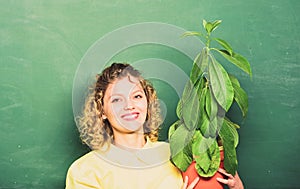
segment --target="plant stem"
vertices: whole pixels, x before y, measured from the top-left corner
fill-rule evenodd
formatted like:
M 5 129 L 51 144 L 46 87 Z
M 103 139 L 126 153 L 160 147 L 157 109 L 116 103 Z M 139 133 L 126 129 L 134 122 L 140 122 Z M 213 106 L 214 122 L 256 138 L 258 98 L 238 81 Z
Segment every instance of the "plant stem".
M 206 48 L 207 46 L 209 50 L 209 48 L 211 39 L 210 38 L 210 33 L 207 33 L 206 38 Z

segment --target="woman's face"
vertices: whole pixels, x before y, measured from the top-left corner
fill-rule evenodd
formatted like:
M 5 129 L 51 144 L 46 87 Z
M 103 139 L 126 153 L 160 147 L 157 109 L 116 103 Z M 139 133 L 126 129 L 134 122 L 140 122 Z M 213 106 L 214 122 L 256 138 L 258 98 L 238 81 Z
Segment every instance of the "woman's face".
M 131 133 L 138 132 L 143 133 L 143 125 L 146 119 L 147 111 L 147 99 L 143 89 L 138 79 L 130 75 L 123 78 L 115 80 L 113 83 L 109 84 L 104 95 L 104 99 L 103 100 L 104 104 L 103 109 L 104 111 L 103 118 L 108 120 L 110 123 L 114 132 L 127 133 Z

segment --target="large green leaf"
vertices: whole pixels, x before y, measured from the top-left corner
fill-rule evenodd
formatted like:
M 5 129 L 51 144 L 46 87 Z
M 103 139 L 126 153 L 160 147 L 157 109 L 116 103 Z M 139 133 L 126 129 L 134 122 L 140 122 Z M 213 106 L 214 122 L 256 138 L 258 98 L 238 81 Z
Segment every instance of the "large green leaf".
M 230 56 L 232 56 L 233 52 L 233 50 L 231 46 L 229 45 L 230 44 L 225 41 L 225 40 L 218 38 L 214 38 L 214 40 L 216 40 L 222 47 L 226 49 Z
M 178 118 L 181 118 L 182 116 L 182 99 L 179 99 L 176 109 L 176 114 Z
M 238 125 L 230 120 L 229 118 L 225 117 L 224 121 L 226 121 L 226 123 L 229 127 L 228 128 L 230 131 L 232 135 L 231 139 L 232 137 L 234 142 L 234 147 L 236 148 L 238 146 L 239 140 L 239 136 L 237 130 L 239 127 L 240 129 L 239 125 Z
M 218 110 L 218 105 L 213 95 L 209 89 L 206 93 L 205 100 L 205 109 L 208 116 L 210 120 L 212 120 L 217 116 Z
M 209 92 L 208 88 L 205 83 L 204 89 L 203 87 L 200 91 L 200 88 L 198 92 L 199 96 L 199 120 L 200 118 L 198 125 L 198 129 L 201 131 L 202 135 L 207 136 L 208 138 L 209 134 L 209 119 L 205 110 L 206 97 L 206 93 Z
M 252 77 L 252 73 L 251 69 L 250 64 L 246 58 L 239 54 L 234 52 L 232 57 L 243 65 L 243 67 L 239 67 L 246 72 L 250 77 Z
M 200 120 L 199 125 L 198 127 L 201 133 L 204 137 L 209 137 L 210 135 L 210 123 L 209 119 L 204 111 L 201 115 L 201 122 Z
M 245 91 L 240 87 L 234 84 L 233 83 L 234 93 L 234 98 L 237 103 L 239 107 L 242 112 L 243 117 L 245 117 L 247 115 L 248 109 L 248 97 Z
M 215 98 L 221 107 L 226 111 L 228 111 L 228 110 L 232 104 L 233 100 L 234 94 L 233 88 L 229 77 L 226 71 L 222 66 L 220 63 L 218 63 L 214 57 L 210 55 L 210 60 L 208 68 L 208 73 L 211 86 L 212 93 L 213 93 Z
M 237 168 L 238 163 L 237 160 L 235 147 L 236 145 L 236 141 L 238 137 L 237 132 L 234 132 L 234 130 L 236 129 L 232 128 L 230 121 L 226 119 L 225 118 L 221 129 L 219 135 L 222 141 L 222 142 L 224 149 L 224 167 L 227 172 L 233 175 L 235 175 Z
M 193 160 L 192 149 L 191 151 L 192 142 L 190 141 L 184 148 L 171 158 L 172 162 L 182 171 L 184 172 L 189 166 L 192 162 Z
M 232 57 L 229 52 L 225 50 L 221 50 L 213 48 L 213 50 L 215 50 L 221 54 L 222 56 L 235 65 L 246 73 L 252 77 L 252 73 L 251 69 L 250 64 L 247 59 L 243 57 L 243 56 L 236 53 L 232 52 Z
M 209 89 L 206 94 L 205 102 L 206 101 L 205 109 L 208 116 L 209 122 L 209 127 L 208 132 L 206 132 L 204 136 L 206 137 L 208 136 L 214 138 L 216 138 L 218 127 L 219 129 L 217 116 L 218 112 L 218 104 L 215 99 L 213 95 Z
M 168 133 L 168 138 L 170 141 L 170 138 L 174 133 L 177 128 L 178 128 L 181 123 L 181 122 L 182 121 L 178 120 L 172 124 L 169 128 Z
M 196 162 L 196 166 L 195 167 L 199 175 L 203 177 L 210 177 L 214 175 L 218 169 L 220 164 L 220 155 L 219 148 L 217 142 L 214 138 L 204 138 L 198 130 L 194 135 L 194 141 L 192 145 L 192 151 L 194 155 L 194 158 Z
M 209 130 L 209 137 L 214 138 L 218 137 L 217 136 L 217 134 L 220 127 L 221 129 L 221 126 L 219 124 L 219 120 L 217 116 L 215 117 L 211 120 L 210 119 Z
M 197 56 L 194 61 L 192 69 L 190 75 L 190 79 L 194 85 L 199 78 L 200 77 L 202 77 L 204 72 L 207 72 L 208 62 L 208 48 L 206 47 L 204 47 L 200 53 Z
M 199 100 L 198 89 L 200 88 L 201 84 L 201 79 L 194 84 L 196 85 L 189 84 L 195 87 L 189 87 L 190 89 L 190 94 L 188 98 L 183 98 L 181 102 L 182 106 L 182 119 L 185 125 L 189 130 L 193 130 L 198 126 L 199 120 L 199 110 L 200 112 L 199 105 Z
M 196 127 L 197 127 L 199 120 L 199 111 L 201 110 L 199 107 L 199 99 L 201 99 L 201 89 L 204 85 L 204 79 L 201 74 L 202 72 L 198 66 L 198 63 L 196 58 L 190 77 L 194 79 L 189 80 L 186 84 L 184 89 L 183 94 L 177 105 L 176 111 L 177 117 L 184 121 L 188 129 L 192 130 Z M 198 55 L 201 57 L 203 53 L 202 53 Z M 199 64 L 203 63 L 201 60 Z
M 238 80 L 234 75 L 230 74 L 228 74 L 230 79 L 232 83 L 233 84 L 234 84 L 240 87 L 240 84 Z
M 169 137 L 170 147 L 172 155 L 176 155 L 179 152 L 185 147 L 186 143 L 186 139 L 189 135 L 190 134 L 189 130 L 187 130 L 183 123 L 179 121 L 180 122 L 176 122 L 172 125 L 170 130 L 169 131 Z
M 197 92 L 196 91 L 193 83 L 191 80 L 188 80 L 186 84 L 185 85 L 185 86 L 182 96 L 177 105 L 177 107 L 176 111 L 178 118 L 182 119 L 182 109 L 184 104 L 182 103 L 185 102 L 185 103 L 189 100 L 190 100 L 192 94 Z
M 173 126 L 171 131 L 169 131 L 169 138 L 171 153 L 171 159 L 172 161 L 180 170 L 185 171 L 192 161 L 193 159 L 191 149 L 192 140 L 193 134 L 195 132 L 191 132 L 188 130 L 186 128 L 181 122 L 176 122 L 177 126 Z M 177 128 L 174 132 L 175 127 L 177 127 Z
M 244 118 L 247 114 L 248 110 L 248 97 L 245 91 L 240 87 L 240 83 L 239 83 L 237 78 L 232 75 L 229 75 L 230 79 L 232 83 L 233 89 L 234 87 L 234 99 L 237 103 L 242 113 L 242 114 Z

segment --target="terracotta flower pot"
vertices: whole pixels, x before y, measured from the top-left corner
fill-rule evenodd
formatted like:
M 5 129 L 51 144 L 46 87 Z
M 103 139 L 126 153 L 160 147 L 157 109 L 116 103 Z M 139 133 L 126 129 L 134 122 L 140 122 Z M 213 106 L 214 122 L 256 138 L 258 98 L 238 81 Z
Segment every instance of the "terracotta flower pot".
M 225 178 L 223 177 L 225 176 L 218 172 L 216 172 L 216 174 L 214 176 L 210 177 L 201 177 L 200 175 L 200 179 L 194 189 L 223 189 L 223 184 L 222 184 L 215 179 L 218 178 Z M 188 181 L 189 184 L 197 177 L 199 176 L 196 170 L 195 166 L 196 162 L 194 160 L 184 173 L 183 171 L 182 173 L 183 179 L 186 176 L 188 176 L 189 180 Z M 224 161 L 224 154 L 223 150 L 220 150 L 220 154 L 221 160 L 220 167 L 223 168 L 224 168 L 223 159 Z

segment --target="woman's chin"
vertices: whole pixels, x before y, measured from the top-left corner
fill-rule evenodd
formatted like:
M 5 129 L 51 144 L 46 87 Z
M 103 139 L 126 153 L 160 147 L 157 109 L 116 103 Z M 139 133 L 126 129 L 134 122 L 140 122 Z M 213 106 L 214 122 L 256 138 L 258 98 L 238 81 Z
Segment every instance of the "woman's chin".
M 129 124 L 123 124 L 123 128 L 130 132 L 137 132 L 141 131 L 139 132 L 143 133 L 143 125 L 142 125 L 138 122 L 134 121 L 136 122 L 132 122 Z

